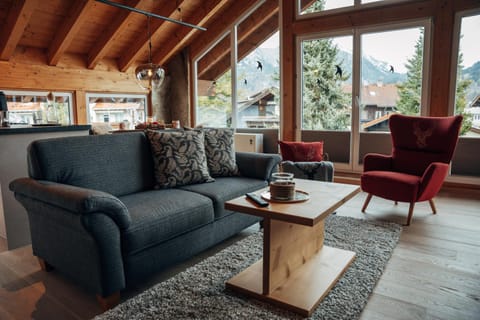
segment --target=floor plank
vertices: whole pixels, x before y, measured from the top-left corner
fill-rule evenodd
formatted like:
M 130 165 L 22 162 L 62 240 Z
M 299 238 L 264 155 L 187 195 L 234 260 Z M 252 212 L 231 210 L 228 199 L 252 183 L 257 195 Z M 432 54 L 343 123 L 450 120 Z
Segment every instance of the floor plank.
M 361 317 L 362 320 L 392 319 L 477 319 L 480 312 L 480 191 L 457 191 L 447 190 L 439 194 L 435 201 L 439 214 L 432 215 L 428 202 L 416 204 L 411 226 L 404 228 L 399 242 Z M 87 293 L 67 280 L 56 271 L 48 273 L 41 271 L 36 259 L 32 255 L 30 245 L 8 252 L 0 243 L 0 319 L 58 319 L 75 320 L 90 319 L 101 311 L 94 296 Z M 337 210 L 338 215 L 350 216 L 361 219 L 394 221 L 401 224 L 405 223 L 409 205 L 402 203 L 396 205 L 391 201 L 373 197 L 366 214 L 359 212 L 367 194 L 361 193 Z M 158 282 L 168 278 L 254 232 L 257 228 L 250 228 L 239 235 L 206 252 L 161 273 L 146 283 L 122 293 L 122 301 L 132 297 Z

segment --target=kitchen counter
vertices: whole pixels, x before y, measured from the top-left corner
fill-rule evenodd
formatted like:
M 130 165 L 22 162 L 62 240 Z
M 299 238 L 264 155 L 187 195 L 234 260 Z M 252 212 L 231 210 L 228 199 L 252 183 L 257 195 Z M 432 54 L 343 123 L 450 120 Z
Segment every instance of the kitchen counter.
M 27 148 L 30 143 L 35 140 L 51 138 L 71 136 L 88 135 L 91 125 L 56 125 L 42 126 L 20 125 L 13 125 L 10 127 L 0 127 L 0 233 L 0 237 L 6 238 L 8 249 L 13 249 L 30 243 L 30 235 L 28 219 L 26 211 L 14 197 L 13 193 L 9 189 L 9 183 L 16 178 L 28 176 L 27 161 Z
M 76 131 L 89 130 L 91 126 L 89 125 L 13 125 L 9 127 L 0 127 L 0 135 L 22 134 L 27 133 L 40 133 L 53 132 L 72 131 Z

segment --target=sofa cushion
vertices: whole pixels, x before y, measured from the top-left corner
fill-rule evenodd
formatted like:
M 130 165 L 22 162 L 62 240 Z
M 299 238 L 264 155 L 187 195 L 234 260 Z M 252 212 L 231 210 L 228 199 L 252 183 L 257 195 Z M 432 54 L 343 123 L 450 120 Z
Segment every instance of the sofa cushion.
M 119 198 L 128 208 L 131 218 L 131 224 L 122 234 L 122 249 L 125 255 L 131 255 L 185 233 L 209 223 L 213 221 L 214 215 L 212 201 L 208 198 L 199 194 L 177 189 L 162 189 L 160 190 L 152 190 L 126 196 Z
M 224 202 L 243 195 L 248 192 L 252 192 L 267 186 L 267 182 L 262 180 L 255 179 L 244 177 L 217 177 L 214 183 L 183 186 L 182 185 L 181 189 L 201 194 L 210 198 L 213 202 L 214 210 L 216 219 L 232 213 L 232 211 L 226 210 L 224 208 Z
M 234 130 L 229 128 L 205 128 L 203 130 L 205 134 L 205 149 L 209 171 L 212 177 L 231 176 L 239 175 L 238 168 L 235 160 L 234 137 Z
M 210 182 L 214 180 L 209 173 L 206 159 L 204 143 L 204 133 L 201 131 L 157 131 L 147 130 L 147 135 L 150 139 L 153 158 L 155 169 L 155 176 L 158 188 L 166 188 L 198 183 Z

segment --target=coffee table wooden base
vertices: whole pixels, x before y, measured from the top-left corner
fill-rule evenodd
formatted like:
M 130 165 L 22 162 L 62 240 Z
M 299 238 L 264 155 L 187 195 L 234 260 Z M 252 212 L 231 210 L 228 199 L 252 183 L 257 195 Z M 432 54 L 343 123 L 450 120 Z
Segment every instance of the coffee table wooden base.
M 353 260 L 355 256 L 355 252 L 324 246 L 321 250 L 292 273 L 284 283 L 269 294 L 263 294 L 263 259 L 254 264 L 239 274 L 230 279 L 226 284 L 227 287 L 237 291 L 271 303 L 306 316 L 310 315 L 346 270 Z

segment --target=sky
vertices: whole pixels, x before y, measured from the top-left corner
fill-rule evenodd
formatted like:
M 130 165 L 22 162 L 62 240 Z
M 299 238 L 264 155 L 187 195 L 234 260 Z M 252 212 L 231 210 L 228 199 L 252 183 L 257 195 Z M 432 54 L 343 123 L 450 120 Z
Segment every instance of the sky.
M 415 44 L 420 35 L 420 28 L 411 28 L 402 30 L 364 34 L 362 38 L 362 52 L 384 62 L 394 65 L 396 71 L 403 73 L 406 72 L 405 64 L 409 58 L 413 57 Z M 475 62 L 480 61 L 480 43 L 478 33 L 480 30 L 480 15 L 462 18 L 461 32 L 462 36 L 460 40 L 460 49 L 463 54 L 463 67 L 471 67 Z M 337 37 L 334 42 L 343 50 L 350 52 L 352 51 L 352 37 Z M 262 48 L 275 48 L 279 46 L 279 38 L 278 31 L 275 35 L 261 45 Z M 354 0 L 336 0 L 331 2 L 337 7 L 351 5 Z M 378 0 L 368 0 L 369 3 Z

